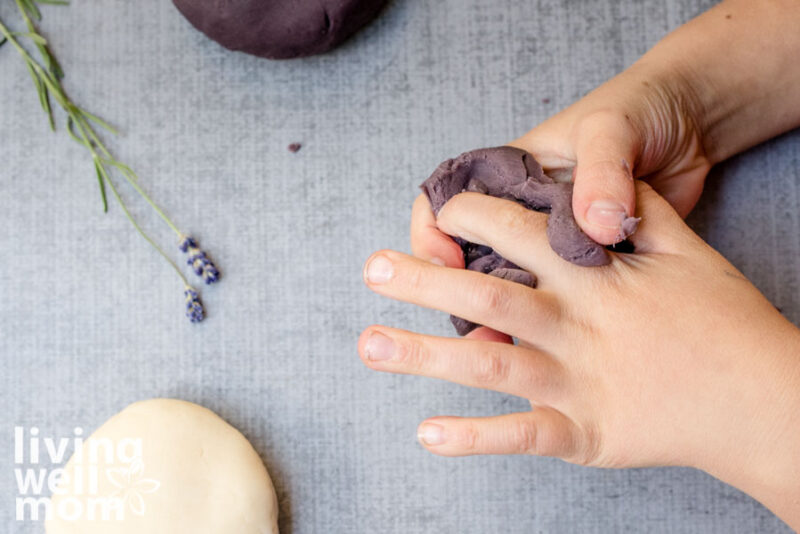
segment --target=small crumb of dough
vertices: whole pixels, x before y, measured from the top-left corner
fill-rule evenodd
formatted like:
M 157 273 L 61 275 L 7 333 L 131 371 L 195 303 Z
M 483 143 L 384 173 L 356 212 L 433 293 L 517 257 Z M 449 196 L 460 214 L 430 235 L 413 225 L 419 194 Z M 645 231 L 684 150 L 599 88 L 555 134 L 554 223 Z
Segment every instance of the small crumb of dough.
M 269 475 L 260 457 L 242 434 L 211 411 L 193 403 L 170 399 L 154 399 L 133 403 L 99 427 L 68 462 L 52 500 L 52 516 L 45 524 L 47 534 L 163 534 L 186 533 L 221 534 L 278 534 L 278 506 L 275 491 Z

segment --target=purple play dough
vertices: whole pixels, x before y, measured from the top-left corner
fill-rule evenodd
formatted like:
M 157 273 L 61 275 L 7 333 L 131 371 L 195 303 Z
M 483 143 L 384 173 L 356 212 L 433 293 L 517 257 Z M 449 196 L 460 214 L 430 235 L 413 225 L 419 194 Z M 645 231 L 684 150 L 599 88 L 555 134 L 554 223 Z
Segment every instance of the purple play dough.
M 504 146 L 476 150 L 462 154 L 456 158 L 444 161 L 421 186 L 436 215 L 449 199 L 462 192 L 477 192 L 515 201 L 529 209 L 548 213 L 547 234 L 552 249 L 564 259 L 581 266 L 600 266 L 610 263 L 610 257 L 605 248 L 588 237 L 578 226 L 572 212 L 572 183 L 558 183 L 545 173 L 540 165 L 528 152 L 512 147 Z M 499 255 L 489 247 L 478 245 L 454 238 L 464 251 L 466 268 L 535 287 L 536 278 Z M 457 317 L 450 317 L 459 335 L 464 335 L 479 325 Z M 622 223 L 621 238 L 625 239 L 635 232 L 639 220 L 629 216 Z
M 323 53 L 337 46 L 375 17 L 388 0 L 172 0 L 179 11 L 199 30 L 228 49 L 241 51 L 259 56 L 276 59 L 299 57 Z

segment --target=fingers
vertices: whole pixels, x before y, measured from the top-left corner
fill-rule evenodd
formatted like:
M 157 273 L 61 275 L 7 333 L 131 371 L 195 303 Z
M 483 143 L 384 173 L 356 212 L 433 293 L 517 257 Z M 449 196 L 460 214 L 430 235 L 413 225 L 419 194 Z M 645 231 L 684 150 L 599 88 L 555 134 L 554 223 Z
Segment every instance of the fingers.
M 418 427 L 418 438 L 423 446 L 431 452 L 442 456 L 460 456 L 482 454 L 528 454 L 560 457 L 568 460 L 583 456 L 582 451 L 584 447 L 579 430 L 573 422 L 555 409 L 543 407 L 530 412 L 480 418 L 437 417 L 426 420 Z
M 518 337 L 545 343 L 558 337 L 560 311 L 556 299 L 551 293 L 532 289 L 517 283 L 467 270 L 443 267 L 397 252 L 385 250 L 373 254 L 367 261 L 364 271 L 365 282 L 373 290 L 383 295 L 433 309 L 437 309 Z
M 637 199 L 637 216 L 642 218 L 639 228 L 630 238 L 636 248 L 637 253 L 675 253 L 685 249 L 688 242 L 698 241 L 699 237 L 687 226 L 681 217 L 664 197 L 659 194 L 650 185 L 638 179 L 635 184 Z
M 563 370 L 560 364 L 536 349 L 528 349 L 501 343 L 429 336 L 380 326 L 373 326 L 364 331 L 359 340 L 359 353 L 367 366 L 380 371 L 426 376 L 450 381 L 459 384 L 507 393 L 539 402 L 549 402 L 562 390 Z
M 647 178 L 647 182 L 671 205 L 682 218 L 686 217 L 696 205 L 702 193 L 707 175 L 712 166 L 706 161 L 697 161 L 694 166 L 683 171 L 679 177 L 672 175 L 661 175 Z
M 634 214 L 635 196 L 632 169 L 639 152 L 638 139 L 632 126 L 626 118 L 612 113 L 594 114 L 589 120 L 582 120 L 577 133 L 575 150 L 577 163 L 574 173 L 573 210 L 575 218 L 582 230 L 600 244 L 614 244 L 624 239 L 625 233 L 621 226 L 623 221 Z
M 547 215 L 529 210 L 514 202 L 475 193 L 462 193 L 449 200 L 439 213 L 437 221 L 440 228 L 449 234 L 458 236 L 472 242 L 489 246 L 496 250 L 501 256 L 535 274 L 539 279 L 545 280 L 563 267 L 563 260 L 552 250 L 546 235 Z
M 450 237 L 442 232 L 436 225 L 436 220 L 427 197 L 421 193 L 416 199 L 412 207 L 411 226 L 410 230 L 411 236 L 411 246 L 413 254 L 422 259 L 441 265 L 445 265 L 450 267 L 463 268 L 464 264 L 463 252 L 456 242 Z
M 412 253 L 419 258 L 441 265 L 457 268 L 463 268 L 465 264 L 462 250 L 454 240 L 439 229 L 436 224 L 436 220 L 427 197 L 421 193 L 416 199 L 412 207 L 411 228 L 411 243 Z M 484 340 L 512 343 L 511 338 L 507 335 L 487 328 L 481 327 L 468 334 L 468 337 L 486 339 Z
M 480 326 L 469 333 L 463 338 L 481 341 L 490 341 L 498 343 L 513 344 L 513 338 L 503 333 L 484 326 Z

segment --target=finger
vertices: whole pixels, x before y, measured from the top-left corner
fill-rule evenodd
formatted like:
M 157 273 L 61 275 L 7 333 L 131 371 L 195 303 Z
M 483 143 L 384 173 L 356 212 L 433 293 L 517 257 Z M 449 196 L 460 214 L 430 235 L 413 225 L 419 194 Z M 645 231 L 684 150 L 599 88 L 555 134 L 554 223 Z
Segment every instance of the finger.
M 417 375 L 446 380 L 463 385 L 502 392 L 543 403 L 549 402 L 562 390 L 563 370 L 560 364 L 537 349 L 527 349 L 511 345 L 491 342 L 429 336 L 401 330 L 378 326 L 373 326 L 363 332 L 358 342 L 359 352 L 366 366 L 381 371 Z
M 470 339 L 480 341 L 489 341 L 498 343 L 513 344 L 513 338 L 506 334 L 484 326 L 479 326 L 464 336 L 464 339 Z
M 382 295 L 430 308 L 441 310 L 473 322 L 485 325 L 510 335 L 545 343 L 558 337 L 560 309 L 553 293 L 533 289 L 514 282 L 463 269 L 446 268 L 389 249 L 374 254 L 367 260 L 364 271 L 365 283 L 373 290 Z
M 650 185 L 671 205 L 682 218 L 686 217 L 696 205 L 702 193 L 707 175 L 711 166 L 708 162 L 700 160 L 693 167 L 683 171 L 679 177 L 672 175 L 659 173 L 658 176 L 642 178 Z
M 436 225 L 436 220 L 427 197 L 423 194 L 419 194 L 412 208 L 411 231 L 411 241 L 412 253 L 419 258 L 427 260 L 439 265 L 457 268 L 464 268 L 465 264 L 463 252 L 456 242 L 449 236 L 443 233 Z M 481 327 L 469 333 L 466 337 L 509 343 L 513 342 L 510 336 L 486 327 Z
M 441 265 L 464 268 L 464 259 L 462 250 L 456 242 L 437 227 L 435 218 L 428 200 L 424 194 L 420 194 L 414 202 L 412 209 L 410 235 L 411 233 L 411 248 L 414 255 L 422 259 Z
M 426 420 L 418 428 L 418 440 L 431 452 L 445 456 L 460 456 L 482 454 L 530 454 L 544 456 L 552 456 L 570 459 L 577 457 L 582 447 L 579 431 L 572 421 L 555 409 L 544 407 L 528 412 L 481 418 L 437 417 Z
M 474 243 L 490 246 L 506 259 L 535 274 L 540 281 L 545 280 L 563 268 L 564 261 L 551 249 L 546 233 L 547 215 L 530 210 L 514 202 L 476 193 L 462 193 L 451 198 L 438 214 L 437 223 L 442 230 L 452 235 L 456 235 Z
M 572 206 L 575 218 L 582 230 L 600 244 L 614 244 L 627 237 L 622 223 L 635 212 L 635 194 L 632 169 L 639 152 L 639 142 L 634 129 L 626 118 L 615 114 L 607 113 L 592 116 L 590 120 L 581 121 L 577 135 L 575 149 L 577 165 L 573 173 L 574 185 Z
M 700 240 L 697 236 L 685 223 L 669 202 L 645 182 L 638 180 L 635 183 L 637 198 L 637 216 L 643 218 L 636 233 L 629 238 L 636 248 L 637 253 L 674 253 L 686 248 L 687 243 Z

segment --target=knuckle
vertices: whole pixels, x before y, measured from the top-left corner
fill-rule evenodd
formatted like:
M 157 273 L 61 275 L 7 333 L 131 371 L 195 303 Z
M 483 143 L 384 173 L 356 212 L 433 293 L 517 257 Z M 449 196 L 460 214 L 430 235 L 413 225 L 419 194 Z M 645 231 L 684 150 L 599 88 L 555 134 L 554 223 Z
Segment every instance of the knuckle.
M 511 448 L 513 452 L 520 454 L 538 454 L 538 429 L 534 424 L 524 421 L 517 421 L 512 424 L 510 431 Z
M 501 316 L 508 310 L 509 297 L 509 293 L 505 285 L 496 280 L 487 277 L 481 279 L 480 283 L 476 284 L 472 293 L 473 297 L 473 307 L 480 315 L 495 316 Z
M 558 432 L 551 428 L 549 432 L 543 432 L 537 443 L 537 448 L 534 453 L 541 456 L 562 457 L 567 457 L 574 456 L 571 437 L 562 433 Z
M 533 358 L 527 359 L 525 363 L 516 366 L 514 374 L 524 390 L 530 392 L 531 398 L 544 399 L 549 403 L 561 401 L 568 392 L 566 371 L 562 365 L 545 355 L 533 354 Z
M 615 464 L 601 459 L 601 451 L 602 449 L 600 435 L 596 428 L 591 427 L 582 431 L 574 457 L 571 461 L 577 464 L 587 466 L 596 466 L 601 467 L 606 466 L 610 467 Z
M 459 439 L 461 446 L 465 452 L 476 452 L 479 441 L 479 434 L 474 425 L 470 424 L 463 428 L 459 434 Z
M 424 344 L 417 340 L 409 340 L 401 342 L 396 359 L 397 363 L 406 369 L 413 370 L 418 370 L 423 368 L 428 356 L 428 352 Z
M 478 386 L 488 387 L 495 386 L 502 383 L 508 379 L 509 373 L 509 364 L 506 358 L 500 354 L 495 352 L 490 352 L 483 355 L 477 362 L 475 372 L 475 381 Z
M 564 317 L 563 309 L 561 303 L 550 295 L 532 290 L 528 290 L 524 294 L 526 298 L 525 304 L 527 309 L 534 311 L 537 324 L 553 327 L 561 323 Z
M 414 263 L 407 261 L 397 262 L 397 270 L 402 273 L 401 279 L 401 283 L 404 288 L 412 293 L 418 293 L 423 288 L 424 282 L 424 270 Z
M 499 227 L 503 229 L 503 232 L 513 239 L 523 236 L 531 232 L 532 228 L 531 214 L 528 211 L 515 204 L 511 204 L 497 212 L 497 223 Z
M 541 365 L 522 365 L 519 373 L 520 377 L 520 381 L 525 389 L 530 391 L 532 395 L 538 397 L 549 394 L 553 386 L 553 378 L 548 369 L 543 369 Z

